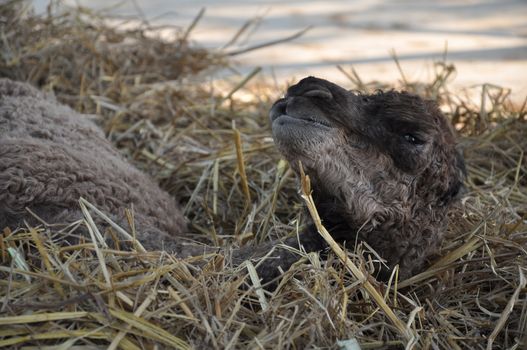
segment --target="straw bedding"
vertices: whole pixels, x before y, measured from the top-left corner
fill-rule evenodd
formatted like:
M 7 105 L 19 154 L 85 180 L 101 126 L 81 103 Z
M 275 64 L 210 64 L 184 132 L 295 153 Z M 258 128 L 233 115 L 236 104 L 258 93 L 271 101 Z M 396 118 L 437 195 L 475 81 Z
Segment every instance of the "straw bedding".
M 341 68 L 350 78 L 349 87 L 366 91 L 395 87 L 437 99 L 460 134 L 468 171 L 466 199 L 450 215 L 447 237 L 429 269 L 403 282 L 394 277 L 385 285 L 368 276 L 374 262 L 363 260 L 364 245 L 344 252 L 336 245 L 326 261 L 315 254 L 307 254 L 283 276 L 274 292 L 261 290 L 252 264 L 243 269 L 231 266 L 229 252 L 181 259 L 163 252 L 134 248 L 110 249 L 98 238 L 96 221 L 107 220 L 114 214 L 101 212 L 86 200 L 79 203 L 85 218 L 67 225 L 29 225 L 2 229 L 0 240 L 0 346 L 31 349 L 52 346 L 81 349 L 116 348 L 332 348 L 361 349 L 392 348 L 455 349 L 522 349 L 527 343 L 527 300 L 526 296 L 527 248 L 527 120 L 525 106 L 512 106 L 507 99 L 507 91 L 489 84 L 482 87 L 480 104 L 448 92 L 448 82 L 456 68 L 443 62 L 435 65 L 436 75 L 430 83 L 402 81 L 396 85 L 362 82 L 353 70 Z M 219 82 L 213 79 L 214 71 L 230 64 L 224 53 L 207 51 L 188 43 L 189 29 L 170 41 L 157 39 L 154 28 L 144 23 L 129 30 L 116 30 L 108 21 L 85 10 L 54 12 L 39 17 L 32 15 L 20 1 L 10 1 L 0 6 L 1 43 L 0 76 L 29 82 L 83 113 L 94 115 L 110 140 L 128 160 L 155 179 L 160 186 L 180 201 L 196 240 L 225 247 L 245 245 L 293 235 L 302 230 L 305 204 L 316 219 L 316 211 L 309 197 L 309 178 L 304 178 L 300 197 L 297 180 L 272 145 L 266 110 L 283 89 L 252 78 L 252 85 L 243 78 Z M 111 226 L 102 233 L 116 238 L 123 229 L 134 238 L 133 210 L 128 211 L 128 226 Z M 61 238 L 85 227 L 94 234 L 71 246 Z

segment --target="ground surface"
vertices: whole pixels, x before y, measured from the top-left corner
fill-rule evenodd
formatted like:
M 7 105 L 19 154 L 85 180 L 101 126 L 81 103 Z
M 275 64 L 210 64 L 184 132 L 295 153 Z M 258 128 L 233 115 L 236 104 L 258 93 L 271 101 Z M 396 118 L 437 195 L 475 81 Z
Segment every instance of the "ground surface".
M 206 7 L 206 13 L 190 36 L 201 45 L 219 49 L 228 42 L 248 19 L 260 16 L 261 21 L 248 38 L 244 36 L 241 40 L 242 47 L 253 46 L 260 43 L 289 36 L 309 26 L 314 27 L 299 39 L 280 45 L 254 51 L 237 57 L 243 73 L 257 66 L 263 66 L 266 74 L 274 73 L 282 79 L 292 79 L 314 74 L 344 84 L 347 78 L 335 67 L 340 64 L 347 68 L 353 66 L 365 81 L 378 80 L 392 83 L 401 76 L 391 56 L 392 48 L 396 51 L 408 80 L 427 81 L 432 73 L 431 63 L 442 58 L 446 43 L 448 47 L 448 60 L 455 64 L 458 73 L 452 86 L 467 88 L 489 82 L 512 89 L 514 102 L 521 105 L 527 94 L 527 2 L 520 0 L 444 0 L 426 1 L 414 0 L 392 1 L 383 0 L 329 1 L 268 1 L 246 0 L 204 1 L 138 0 L 134 1 L 96 0 L 67 0 L 66 3 L 76 3 L 96 9 L 101 9 L 121 3 L 108 11 L 113 15 L 145 18 L 154 24 L 168 24 L 187 28 L 201 8 Z M 35 6 L 42 11 L 49 0 L 34 0 Z M 234 50 L 240 46 L 234 46 L 226 50 Z

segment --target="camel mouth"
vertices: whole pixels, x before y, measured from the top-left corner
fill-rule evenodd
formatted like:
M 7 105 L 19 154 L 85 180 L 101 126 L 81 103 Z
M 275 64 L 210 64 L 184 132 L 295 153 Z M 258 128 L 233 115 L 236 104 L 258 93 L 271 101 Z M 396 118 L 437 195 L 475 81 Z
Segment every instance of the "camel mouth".
M 297 116 L 289 114 L 281 114 L 274 117 L 272 124 L 273 128 L 278 127 L 290 126 L 305 127 L 316 127 L 324 129 L 329 129 L 333 126 L 326 120 L 312 116 Z

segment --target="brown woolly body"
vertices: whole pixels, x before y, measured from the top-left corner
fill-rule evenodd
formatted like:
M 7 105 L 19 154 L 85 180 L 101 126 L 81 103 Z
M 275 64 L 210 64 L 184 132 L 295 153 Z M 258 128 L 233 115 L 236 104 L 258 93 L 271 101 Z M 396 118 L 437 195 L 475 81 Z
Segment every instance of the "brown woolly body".
M 185 220 L 173 199 L 144 174 L 126 162 L 105 138 L 103 132 L 85 115 L 80 115 L 26 84 L 0 79 L 0 229 L 7 227 L 16 228 L 25 222 L 35 224 L 35 218 L 27 212 L 27 208 L 48 223 L 72 222 L 83 218 L 77 201 L 81 196 L 112 217 L 118 224 L 127 226 L 123 210 L 133 207 L 138 238 L 147 248 L 178 251 L 180 247 L 168 234 L 182 234 L 185 230 Z
M 389 92 L 372 95 L 355 94 L 324 80 L 308 77 L 289 89 L 286 97 L 275 103 L 270 114 L 274 139 L 279 149 L 297 171 L 299 161 L 312 179 L 316 204 L 325 225 L 336 240 L 352 247 L 357 239 L 367 241 L 392 267 L 399 264 L 403 278 L 423 268 L 426 258 L 439 245 L 445 226 L 446 214 L 461 188 L 464 174 L 463 160 L 455 149 L 454 135 L 447 121 L 434 103 L 406 93 Z M 77 201 L 82 196 L 105 212 L 114 214 L 113 220 L 125 225 L 124 208 L 135 207 L 138 238 L 149 249 L 165 249 L 185 256 L 197 251 L 181 243 L 185 228 L 185 221 L 172 198 L 145 175 L 127 163 L 104 137 L 103 133 L 92 122 L 27 85 L 0 79 L 0 227 L 15 227 L 34 218 L 26 212 L 26 207 L 48 222 L 70 222 L 82 218 Z M 294 254 L 283 249 L 277 249 L 258 271 L 266 281 L 278 275 L 278 266 L 286 269 L 297 259 Z M 326 246 L 311 224 L 299 239 L 305 251 L 322 251 Z M 234 262 L 239 263 L 248 258 L 264 256 L 274 243 L 256 247 L 246 247 L 235 253 Z M 298 247 L 298 239 L 286 239 L 285 244 Z

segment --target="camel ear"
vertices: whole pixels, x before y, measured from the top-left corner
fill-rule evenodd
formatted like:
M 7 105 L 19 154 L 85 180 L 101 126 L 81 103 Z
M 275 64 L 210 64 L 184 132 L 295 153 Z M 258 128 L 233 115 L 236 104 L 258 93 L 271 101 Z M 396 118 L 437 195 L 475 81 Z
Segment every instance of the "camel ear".
M 451 166 L 449 179 L 448 180 L 448 186 L 445 194 L 441 197 L 440 202 L 443 205 L 448 205 L 453 202 L 461 198 L 466 192 L 466 188 L 464 182 L 467 173 L 463 155 L 461 149 L 455 149 L 454 151 L 455 155 Z

